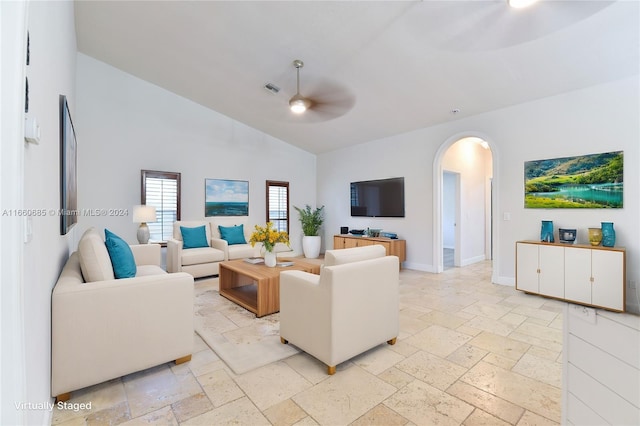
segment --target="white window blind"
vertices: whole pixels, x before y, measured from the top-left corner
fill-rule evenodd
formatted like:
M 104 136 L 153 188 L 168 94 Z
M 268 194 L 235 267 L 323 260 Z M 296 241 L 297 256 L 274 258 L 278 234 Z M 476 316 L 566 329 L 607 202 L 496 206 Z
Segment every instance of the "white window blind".
M 273 223 L 275 228 L 279 231 L 289 232 L 289 198 L 288 196 L 289 186 L 288 182 L 281 182 L 267 181 L 267 220 Z
M 147 223 L 150 233 L 150 241 L 157 242 L 165 242 L 172 237 L 173 231 L 173 223 L 180 219 L 179 209 L 180 193 L 180 173 L 148 171 L 142 170 L 143 187 L 142 196 L 142 204 L 144 204 L 156 207 L 157 222 L 153 222 Z

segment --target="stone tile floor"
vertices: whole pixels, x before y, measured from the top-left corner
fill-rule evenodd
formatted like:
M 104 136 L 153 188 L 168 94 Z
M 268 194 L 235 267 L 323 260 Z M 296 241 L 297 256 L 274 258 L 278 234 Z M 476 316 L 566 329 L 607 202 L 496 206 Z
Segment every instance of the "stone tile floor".
M 400 297 L 400 334 L 396 345 L 381 345 L 340 365 L 335 375 L 327 377 L 325 365 L 303 353 L 241 375 L 235 375 L 196 334 L 193 360 L 183 365 L 166 364 L 74 392 L 70 403 L 91 402 L 91 411 L 53 410 L 52 425 L 146 424 L 187 425 L 452 425 L 551 425 L 560 423 L 561 398 L 562 302 L 524 294 L 510 287 L 491 284 L 491 262 L 482 262 L 462 268 L 453 268 L 439 275 L 409 270 L 401 271 Z M 206 280 L 195 285 L 207 286 Z

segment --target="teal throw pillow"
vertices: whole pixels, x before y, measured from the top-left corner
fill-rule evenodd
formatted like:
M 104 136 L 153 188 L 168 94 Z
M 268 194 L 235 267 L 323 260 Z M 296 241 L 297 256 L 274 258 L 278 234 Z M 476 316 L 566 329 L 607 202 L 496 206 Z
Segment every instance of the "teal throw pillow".
M 226 240 L 229 245 L 240 244 L 247 244 L 244 234 L 243 224 L 240 225 L 232 226 L 230 227 L 218 226 L 222 239 Z
M 191 228 L 187 227 L 180 227 L 181 232 L 183 241 L 183 248 L 186 249 L 194 248 L 209 247 L 208 241 L 207 241 L 205 225 Z
M 110 257 L 114 274 L 117 279 L 135 277 L 137 269 L 134 257 L 130 247 L 123 239 L 106 229 L 105 230 L 105 244 Z

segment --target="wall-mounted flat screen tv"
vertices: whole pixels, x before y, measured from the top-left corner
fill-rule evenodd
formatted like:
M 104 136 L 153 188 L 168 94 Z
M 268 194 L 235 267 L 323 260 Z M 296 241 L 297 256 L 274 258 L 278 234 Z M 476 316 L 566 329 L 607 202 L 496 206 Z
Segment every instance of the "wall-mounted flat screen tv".
M 404 196 L 404 177 L 397 177 L 394 178 L 354 182 L 350 183 L 351 211 L 351 216 L 374 217 L 405 217 Z

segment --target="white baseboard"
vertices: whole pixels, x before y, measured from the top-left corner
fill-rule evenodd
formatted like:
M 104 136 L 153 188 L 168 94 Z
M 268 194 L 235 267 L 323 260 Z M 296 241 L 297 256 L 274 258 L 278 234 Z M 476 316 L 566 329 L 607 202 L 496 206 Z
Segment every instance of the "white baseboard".
M 492 275 L 492 283 L 502 285 L 508 286 L 515 287 L 515 278 L 513 277 L 504 277 L 496 275 Z
M 462 267 L 470 265 L 476 263 L 481 262 L 486 260 L 486 258 L 484 254 L 470 258 L 462 260 L 461 261 L 461 265 Z
M 424 264 L 405 261 L 402 266 L 406 269 L 421 271 L 425 272 L 436 273 L 436 272 L 435 268 L 431 265 Z

